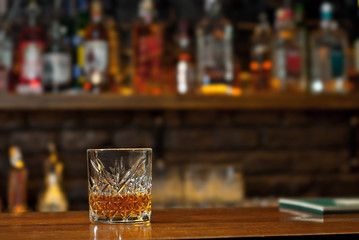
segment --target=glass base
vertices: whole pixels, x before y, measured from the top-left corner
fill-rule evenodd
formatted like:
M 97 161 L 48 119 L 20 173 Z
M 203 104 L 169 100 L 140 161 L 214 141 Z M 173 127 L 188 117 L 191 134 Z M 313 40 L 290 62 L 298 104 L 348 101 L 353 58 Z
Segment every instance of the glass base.
M 125 223 L 149 223 L 150 221 L 150 214 L 152 213 L 142 213 L 144 214 L 140 217 L 136 216 L 130 216 L 126 218 L 125 218 L 114 216 L 111 218 L 107 217 L 106 215 L 102 214 L 99 216 L 90 211 L 90 216 L 89 214 L 90 222 L 95 223 L 104 223 L 108 224 Z

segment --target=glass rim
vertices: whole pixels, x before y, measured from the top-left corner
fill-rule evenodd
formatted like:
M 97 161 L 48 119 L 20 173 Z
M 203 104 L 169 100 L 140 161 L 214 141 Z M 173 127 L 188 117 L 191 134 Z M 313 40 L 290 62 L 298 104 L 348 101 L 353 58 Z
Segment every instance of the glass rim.
M 152 148 L 100 148 L 98 149 L 87 149 L 87 152 L 98 151 L 151 151 L 152 153 Z

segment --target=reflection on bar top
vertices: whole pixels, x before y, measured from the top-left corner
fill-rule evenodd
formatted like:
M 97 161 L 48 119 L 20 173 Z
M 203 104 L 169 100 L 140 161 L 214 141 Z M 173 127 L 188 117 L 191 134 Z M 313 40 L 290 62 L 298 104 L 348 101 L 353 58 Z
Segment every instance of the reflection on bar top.
M 152 151 L 152 148 L 109 148 L 107 149 L 87 149 L 87 151 Z

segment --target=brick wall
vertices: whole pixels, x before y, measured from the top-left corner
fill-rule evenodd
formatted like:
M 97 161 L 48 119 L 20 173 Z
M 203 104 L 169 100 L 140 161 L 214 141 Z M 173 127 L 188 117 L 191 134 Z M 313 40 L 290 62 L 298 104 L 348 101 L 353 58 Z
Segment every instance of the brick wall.
M 356 113 L 341 111 L 326 112 L 322 111 L 226 111 L 222 112 L 208 111 L 131 112 L 70 111 L 66 112 L 0 112 L 0 175 L 1 197 L 6 205 L 6 190 L 7 172 L 9 168 L 7 150 L 10 144 L 17 144 L 22 148 L 25 162 L 29 170 L 29 204 L 33 209 L 43 181 L 43 162 L 47 155 L 47 145 L 50 140 L 58 144 L 60 159 L 65 163 L 64 176 L 64 187 L 69 198 L 72 210 L 87 209 L 86 148 L 118 147 L 153 147 L 157 158 L 162 157 L 168 166 L 173 166 L 180 169 L 191 164 L 210 163 L 214 166 L 225 163 L 241 164 L 245 178 L 246 195 L 250 197 L 285 196 L 327 196 L 332 195 L 343 196 L 359 194 L 359 175 L 349 169 L 350 146 L 354 145 L 353 130 L 349 126 L 349 121 Z

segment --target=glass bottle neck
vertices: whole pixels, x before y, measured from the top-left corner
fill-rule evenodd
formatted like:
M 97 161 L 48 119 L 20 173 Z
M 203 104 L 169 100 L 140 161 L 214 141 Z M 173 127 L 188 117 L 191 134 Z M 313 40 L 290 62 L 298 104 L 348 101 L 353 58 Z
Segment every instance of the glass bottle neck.
M 92 3 L 91 10 L 91 16 L 92 22 L 97 23 L 101 22 L 102 20 L 102 6 L 100 1 L 95 1 Z
M 28 22 L 29 26 L 33 27 L 37 25 L 37 18 L 40 12 L 40 10 L 38 6 L 34 0 L 33 3 L 32 1 L 28 7 L 27 11 L 28 15 Z
M 140 18 L 144 23 L 149 24 L 153 22 L 155 14 L 154 5 L 153 1 L 149 0 L 144 0 L 140 3 L 139 14 Z
M 206 9 L 206 14 L 207 18 L 211 20 L 215 20 L 219 19 L 221 14 L 220 8 L 219 4 L 218 6 L 213 6 L 208 9 Z
M 53 21 L 50 32 L 50 38 L 51 38 L 53 42 L 60 42 L 62 37 L 62 32 L 61 25 L 60 25 L 58 20 L 57 19 Z

